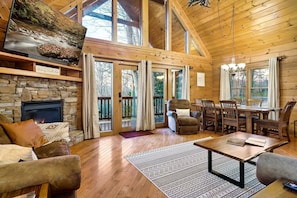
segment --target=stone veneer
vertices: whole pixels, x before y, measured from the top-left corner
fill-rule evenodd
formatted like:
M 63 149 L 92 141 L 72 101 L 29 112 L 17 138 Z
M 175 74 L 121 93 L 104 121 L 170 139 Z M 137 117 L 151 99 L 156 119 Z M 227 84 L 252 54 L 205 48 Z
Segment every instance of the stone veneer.
M 78 90 L 78 86 L 76 82 L 67 81 L 51 79 L 40 78 L 20 76 L 0 74 L 0 113 L 10 118 L 13 122 L 17 122 L 21 120 L 21 102 L 24 101 L 52 100 L 58 100 L 63 99 L 64 102 L 63 107 L 63 119 L 65 122 L 69 122 L 70 131 L 75 131 L 76 136 L 81 137 L 82 130 L 78 136 L 78 129 L 77 122 Z M 75 136 L 74 138 L 76 143 L 80 141 Z

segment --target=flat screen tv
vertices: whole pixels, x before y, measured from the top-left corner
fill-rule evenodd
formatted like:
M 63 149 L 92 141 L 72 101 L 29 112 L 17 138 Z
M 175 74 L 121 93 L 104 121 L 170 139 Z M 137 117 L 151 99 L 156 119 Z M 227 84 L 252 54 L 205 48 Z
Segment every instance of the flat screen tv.
M 81 25 L 50 6 L 41 0 L 14 0 L 12 6 L 6 31 L 3 49 L 11 52 L 15 52 L 21 55 L 52 62 L 68 65 L 74 65 L 78 64 L 86 33 L 86 28 Z

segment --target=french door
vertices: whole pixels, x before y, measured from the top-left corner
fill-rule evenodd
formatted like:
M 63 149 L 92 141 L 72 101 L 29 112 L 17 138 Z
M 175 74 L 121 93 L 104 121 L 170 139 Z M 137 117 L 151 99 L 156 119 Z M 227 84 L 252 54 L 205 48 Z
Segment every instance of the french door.
M 133 65 L 125 64 L 125 65 L 117 63 L 114 74 L 115 75 L 114 82 L 114 97 L 115 99 L 114 104 L 115 108 L 114 115 L 116 122 L 114 123 L 115 131 L 130 131 L 135 130 L 136 126 L 137 100 L 137 87 L 138 77 L 137 66 Z
M 134 62 L 132 64 L 115 61 L 111 62 L 101 61 L 97 60 L 95 64 L 95 71 L 98 100 L 99 124 L 102 135 L 116 134 L 118 132 L 135 130 L 136 126 L 137 102 L 137 87 L 138 77 L 137 66 Z M 167 93 L 168 69 L 153 67 L 152 72 L 154 110 L 156 127 L 161 127 L 166 126 L 166 121 L 165 100 L 167 100 Z

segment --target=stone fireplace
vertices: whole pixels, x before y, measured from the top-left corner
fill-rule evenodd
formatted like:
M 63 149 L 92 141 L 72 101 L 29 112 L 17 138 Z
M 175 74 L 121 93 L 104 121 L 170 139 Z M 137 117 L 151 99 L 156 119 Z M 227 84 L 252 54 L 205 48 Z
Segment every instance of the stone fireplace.
M 74 139 L 73 143 L 76 143 L 83 140 L 83 134 L 81 128 L 81 123 L 79 123 L 81 116 L 80 117 L 81 112 L 80 108 L 81 98 L 81 88 L 82 84 L 76 82 L 61 80 L 40 78 L 21 76 L 10 75 L 4 74 L 0 74 L 0 113 L 11 119 L 14 123 L 25 119 L 27 118 L 22 117 L 22 104 L 30 104 L 34 106 L 36 101 L 62 101 L 62 109 L 60 113 L 62 114 L 62 121 L 69 123 L 70 133 L 71 139 Z M 34 114 L 34 111 L 29 112 L 33 114 Z
M 63 122 L 63 100 L 47 100 L 43 101 L 31 101 L 21 102 L 21 121 L 31 119 L 35 120 L 35 122 L 40 123 Z

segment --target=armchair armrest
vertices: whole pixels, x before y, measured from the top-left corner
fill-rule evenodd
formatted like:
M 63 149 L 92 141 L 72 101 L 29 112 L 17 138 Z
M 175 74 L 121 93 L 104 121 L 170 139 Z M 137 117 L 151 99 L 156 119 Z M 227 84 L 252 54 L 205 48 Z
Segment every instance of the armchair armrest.
M 77 189 L 80 187 L 81 175 L 80 157 L 77 155 L 65 155 L 67 156 L 52 157 L 43 159 L 24 162 L 8 164 L 0 165 L 0 193 L 8 192 L 20 189 L 31 186 L 39 185 L 45 183 L 49 183 L 51 190 L 52 194 L 56 194 L 62 192 L 72 191 Z
M 174 111 L 168 111 L 167 114 L 167 116 L 172 116 L 175 120 L 177 117 L 177 113 Z

